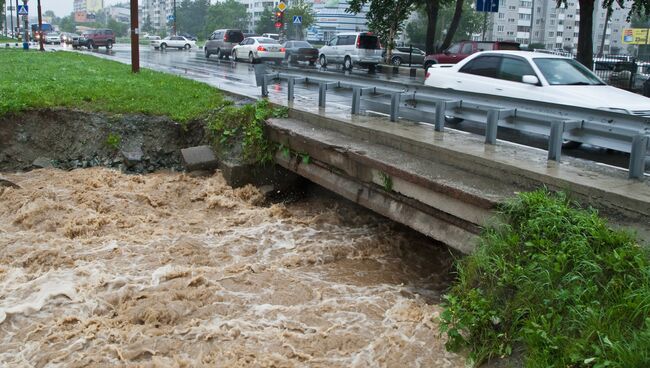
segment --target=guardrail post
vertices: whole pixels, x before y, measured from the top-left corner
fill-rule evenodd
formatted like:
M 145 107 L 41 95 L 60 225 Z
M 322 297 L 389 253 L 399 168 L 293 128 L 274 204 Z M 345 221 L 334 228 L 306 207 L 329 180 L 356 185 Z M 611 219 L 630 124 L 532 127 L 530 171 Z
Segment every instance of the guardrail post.
M 352 114 L 358 114 L 360 113 L 361 95 L 361 88 L 359 87 L 353 87 L 352 104 Z
M 262 78 L 261 89 L 261 93 L 263 97 L 268 97 L 269 93 L 268 88 L 268 75 L 264 75 Z
M 558 161 L 560 160 L 563 140 L 563 136 L 565 128 L 565 123 L 562 121 L 552 121 L 550 130 L 548 152 L 548 160 Z
M 633 137 L 631 153 L 630 152 L 629 173 L 629 179 L 642 179 L 644 175 L 645 159 L 650 139 L 650 136 L 644 135 L 637 135 Z
M 445 123 L 445 119 L 446 105 L 447 105 L 446 101 L 438 101 L 435 106 L 435 131 L 443 131 L 444 129 Z
M 288 101 L 293 101 L 294 99 L 294 93 L 295 79 L 290 77 L 287 81 Z
M 401 94 L 400 92 L 395 92 L 397 93 L 392 93 L 391 98 L 391 100 L 390 121 L 393 122 L 397 121 L 399 111 L 399 107 Z
M 323 82 L 322 82 L 320 83 L 319 84 L 319 105 L 317 106 L 324 108 L 326 103 L 326 97 L 327 83 Z
M 496 109 L 488 110 L 487 118 L 486 135 L 485 143 L 490 144 L 496 144 L 497 132 L 499 116 L 500 111 Z

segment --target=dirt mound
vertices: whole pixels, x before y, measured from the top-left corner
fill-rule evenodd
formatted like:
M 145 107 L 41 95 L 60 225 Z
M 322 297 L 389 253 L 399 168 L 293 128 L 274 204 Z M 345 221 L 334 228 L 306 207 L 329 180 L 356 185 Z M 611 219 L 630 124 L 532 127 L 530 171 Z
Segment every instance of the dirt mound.
M 124 171 L 137 173 L 150 172 L 165 168 L 182 170 L 180 149 L 204 143 L 204 129 L 201 122 L 190 122 L 186 128 L 166 117 L 139 115 L 125 115 L 79 111 L 67 109 L 42 109 L 7 115 L 0 117 L 0 171 L 18 171 L 51 166 L 63 169 L 69 169 L 99 166 L 119 168 Z

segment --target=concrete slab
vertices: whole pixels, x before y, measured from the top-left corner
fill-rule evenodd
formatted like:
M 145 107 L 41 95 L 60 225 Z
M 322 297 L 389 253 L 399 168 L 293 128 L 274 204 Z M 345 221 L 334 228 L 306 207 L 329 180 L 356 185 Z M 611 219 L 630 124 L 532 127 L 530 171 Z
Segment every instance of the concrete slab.
M 188 171 L 201 170 L 214 170 L 218 168 L 219 163 L 215 154 L 210 146 L 205 145 L 181 149 L 181 153 L 184 164 Z

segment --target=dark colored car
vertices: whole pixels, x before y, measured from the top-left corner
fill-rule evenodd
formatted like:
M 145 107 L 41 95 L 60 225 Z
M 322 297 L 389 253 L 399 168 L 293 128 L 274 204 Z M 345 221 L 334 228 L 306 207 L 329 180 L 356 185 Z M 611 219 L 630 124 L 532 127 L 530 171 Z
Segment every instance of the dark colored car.
M 650 79 L 647 79 L 643 85 L 643 95 L 647 97 L 650 97 Z
M 178 36 L 185 37 L 187 39 L 194 41 L 198 41 L 198 38 L 194 35 L 192 35 L 188 33 L 180 33 L 176 35 Z
M 430 55 L 427 55 L 424 60 L 424 69 L 427 70 L 432 64 L 455 64 L 472 54 L 480 51 L 503 50 L 520 50 L 520 44 L 516 42 L 502 41 L 461 41 L 452 45 L 442 53 Z
M 404 64 L 408 64 L 410 59 L 411 64 L 422 65 L 423 62 L 426 55 L 424 51 L 420 50 L 419 48 L 401 47 L 397 47 L 392 50 L 392 56 L 390 61 L 386 60 L 386 62 L 391 62 L 389 63 L 398 66 Z M 386 59 L 385 51 L 384 52 L 384 59 Z
M 244 40 L 244 35 L 241 30 L 231 29 L 220 29 L 214 31 L 209 37 L 204 46 L 205 57 L 208 58 L 212 55 L 217 55 L 218 59 L 227 58 L 231 55 L 233 47 Z
M 295 63 L 299 61 L 308 61 L 310 65 L 314 65 L 318 58 L 319 50 L 306 41 L 287 41 L 283 46 L 285 49 L 285 56 L 286 60 L 290 63 Z
M 107 50 L 112 48 L 112 47 L 115 42 L 115 35 L 113 30 L 107 29 L 98 29 L 94 30 L 90 30 L 83 33 L 79 39 L 79 46 L 84 46 L 90 49 L 90 48 L 97 49 L 102 46 L 105 46 Z

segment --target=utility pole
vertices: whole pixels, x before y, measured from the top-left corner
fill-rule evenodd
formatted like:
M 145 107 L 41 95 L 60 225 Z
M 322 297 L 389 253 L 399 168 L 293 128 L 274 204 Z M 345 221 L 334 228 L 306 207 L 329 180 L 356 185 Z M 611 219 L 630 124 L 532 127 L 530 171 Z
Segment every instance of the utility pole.
M 20 28 L 20 17 L 18 13 L 18 4 L 19 6 L 18 0 L 15 0 L 15 8 L 14 8 L 16 11 L 16 28 Z M 16 34 L 18 33 L 16 32 L 15 32 Z
M 173 35 L 176 36 L 177 34 L 176 14 L 176 0 L 173 0 L 173 18 L 174 16 L 173 23 Z
M 533 42 L 533 34 L 534 24 L 535 4 L 535 0 L 532 0 L 531 17 L 531 24 L 529 32 L 529 42 L 528 47 L 530 51 L 530 47 Z
M 131 57 L 132 73 L 139 73 L 140 68 L 139 47 L 139 40 L 138 7 L 138 0 L 130 0 L 130 6 L 131 36 Z
M 38 21 L 39 42 L 39 50 L 41 51 L 45 51 L 43 43 L 43 39 L 42 22 L 41 1 L 42 0 L 37 0 Z
M 13 19 L 13 10 L 14 8 L 10 0 L 9 5 L 11 25 L 11 29 L 10 31 L 12 38 L 15 38 L 15 32 Z
M 23 33 L 23 49 L 28 51 L 29 47 L 29 35 L 28 30 L 29 26 L 28 21 L 28 15 L 23 15 L 24 32 Z M 27 6 L 28 0 L 22 0 L 24 5 Z

